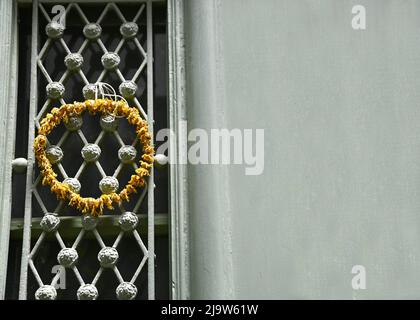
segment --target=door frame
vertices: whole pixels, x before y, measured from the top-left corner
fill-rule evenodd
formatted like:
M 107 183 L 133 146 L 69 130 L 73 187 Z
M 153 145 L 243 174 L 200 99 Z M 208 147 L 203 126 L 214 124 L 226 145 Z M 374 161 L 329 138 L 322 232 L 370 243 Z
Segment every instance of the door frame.
M 0 5 L 0 28 L 5 31 L 0 34 L 0 61 L 5 62 L 0 64 L 0 120 L 0 132 L 8 133 L 0 136 L 0 166 L 0 301 L 5 298 L 11 217 L 12 179 L 12 162 L 14 158 L 16 119 L 18 71 L 18 33 L 17 8 L 19 2 L 31 3 L 31 0 L 1 0 Z M 187 146 L 187 138 L 179 134 L 180 129 L 180 122 L 186 120 L 186 95 L 184 29 L 184 0 L 167 0 L 168 56 L 169 77 L 168 82 L 169 86 L 168 95 L 169 129 L 176 134 L 169 136 L 169 145 L 172 155 L 176 159 L 186 154 Z M 170 294 L 172 299 L 190 299 L 189 229 L 188 216 L 187 177 L 187 166 L 174 163 L 170 163 L 170 196 L 171 200 L 169 217 L 170 225 Z M 127 2 L 131 0 L 113 0 L 112 2 Z M 54 2 L 49 0 L 43 2 Z
M 169 139 L 170 161 L 183 158 L 187 153 L 187 137 L 183 125 L 187 120 L 186 97 L 185 43 L 184 32 L 184 0 L 168 0 L 167 10 L 168 39 L 169 91 L 168 95 L 169 101 L 169 128 L 171 132 Z M 189 235 L 188 202 L 188 184 L 187 165 L 180 161 L 173 161 L 176 163 L 170 163 L 170 196 L 171 200 L 170 211 L 170 247 L 171 255 L 170 259 L 171 295 L 172 299 L 190 299 L 190 284 Z

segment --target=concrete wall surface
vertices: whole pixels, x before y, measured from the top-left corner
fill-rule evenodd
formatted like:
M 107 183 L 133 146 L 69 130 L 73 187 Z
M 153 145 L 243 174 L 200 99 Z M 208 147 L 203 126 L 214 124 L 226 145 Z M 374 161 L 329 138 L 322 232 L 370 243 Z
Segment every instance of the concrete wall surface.
M 189 0 L 185 7 L 188 128 L 264 129 L 264 172 L 260 175 L 245 175 L 245 165 L 189 165 L 189 202 L 191 233 L 191 281 L 193 298 L 365 299 L 420 298 L 420 2 L 413 0 L 341 0 Z M 359 4 L 366 8 L 366 30 L 353 30 L 352 25 L 352 7 Z M 360 264 L 366 269 L 366 289 L 356 290 L 352 287 L 352 267 Z

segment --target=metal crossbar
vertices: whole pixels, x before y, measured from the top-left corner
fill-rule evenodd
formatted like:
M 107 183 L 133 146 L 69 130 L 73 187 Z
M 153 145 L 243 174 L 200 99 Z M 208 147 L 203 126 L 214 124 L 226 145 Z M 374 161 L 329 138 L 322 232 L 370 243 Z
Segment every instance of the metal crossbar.
M 71 260 L 88 232 L 93 234 L 101 249 L 102 256 L 109 260 L 117 250 L 124 233 L 131 233 L 143 255 L 142 259 L 133 275 L 128 279 L 123 278 L 115 261 L 108 264 L 101 262 L 96 275 L 91 279 L 87 279 L 80 272 L 76 264 L 63 262 L 58 259 L 61 264 L 72 270 L 80 286 L 78 293 L 78 299 L 94 299 L 99 295 L 95 286 L 100 279 L 105 267 L 112 269 L 120 285 L 116 290 L 116 296 L 120 299 L 133 299 L 137 290 L 134 283 L 141 273 L 147 261 L 148 263 L 148 298 L 153 300 L 155 296 L 154 279 L 154 226 L 154 176 L 152 171 L 146 186 L 141 192 L 132 212 L 128 217 L 134 220 L 140 216 L 138 211 L 146 195 L 148 196 L 147 230 L 147 245 L 143 242 L 142 238 L 136 228 L 121 228 L 111 248 L 106 246 L 97 227 L 97 218 L 82 217 L 83 222 L 79 232 L 71 247 L 67 247 L 60 234 L 60 228 L 50 227 L 54 222 L 59 221 L 62 210 L 66 205 L 63 201 L 59 202 L 53 212 L 49 211 L 38 191 L 42 179 L 39 174 L 34 180 L 34 158 L 32 150 L 35 128 L 39 128 L 41 119 L 50 110 L 55 99 L 48 96 L 37 114 L 37 95 L 38 87 L 37 78 L 38 70 L 49 84 L 65 86 L 70 77 L 78 75 L 86 85 L 91 84 L 81 68 L 72 71 L 67 69 L 57 82 L 53 80 L 43 63 L 49 50 L 54 42 L 59 43 L 67 54 L 72 54 L 70 49 L 62 37 L 55 39 L 50 36 L 38 51 L 38 43 L 39 13 L 51 24 L 51 19 L 41 1 L 33 0 L 32 40 L 31 100 L 30 107 L 30 118 L 35 120 L 29 124 L 27 185 L 26 189 L 20 286 L 19 299 L 27 299 L 28 274 L 27 269 L 31 270 L 40 288 L 36 294 L 36 299 L 53 299 L 57 297 L 54 287 L 59 279 L 58 272 L 49 283 L 40 276 L 34 261 L 48 234 L 52 232 L 61 249 L 62 257 L 65 261 Z M 147 51 L 143 48 L 137 37 L 122 37 L 113 53 L 117 55 L 126 42 L 132 41 L 144 59 L 130 81 L 135 82 L 142 73 L 147 72 L 147 113 L 136 96 L 131 100 L 149 124 L 149 129 L 153 133 L 153 52 L 152 1 L 148 0 L 141 5 L 130 23 L 134 26 L 140 18 L 145 17 L 146 23 Z M 32 208 L 32 195 L 44 214 L 44 220 L 43 230 L 32 248 L 30 244 L 31 234 Z M 117 3 L 108 3 L 95 23 L 100 26 L 102 21 L 109 11 L 113 11 L 123 24 L 128 22 L 119 8 Z M 89 142 L 80 127 L 75 131 L 66 130 L 55 146 L 60 147 L 64 145 L 70 135 L 76 135 L 85 147 Z M 79 5 L 73 2 L 67 5 L 66 14 L 76 12 L 86 26 L 91 23 Z M 109 70 L 104 64 L 104 68 L 95 82 L 101 82 L 109 72 L 115 72 L 121 83 L 127 80 L 117 65 L 115 69 Z M 122 170 L 130 166 L 135 170 L 139 167 L 134 162 L 127 164 L 121 162 L 110 176 L 118 178 Z M 97 158 L 93 163 L 103 179 L 108 176 L 100 162 Z M 76 53 L 82 55 L 93 40 L 86 38 Z M 99 145 L 108 136 L 104 127 L 93 143 Z M 127 146 L 116 129 L 110 133 L 114 136 L 121 147 Z M 70 178 L 63 165 L 59 163 L 55 166 L 64 179 Z M 87 168 L 85 160 L 80 166 L 73 178 L 78 179 Z M 95 41 L 104 54 L 110 53 L 99 36 Z M 120 219 L 127 212 L 121 204 L 118 209 L 121 213 Z M 134 147 L 139 143 L 136 137 L 130 145 Z M 57 100 L 62 104 L 66 103 L 62 96 Z

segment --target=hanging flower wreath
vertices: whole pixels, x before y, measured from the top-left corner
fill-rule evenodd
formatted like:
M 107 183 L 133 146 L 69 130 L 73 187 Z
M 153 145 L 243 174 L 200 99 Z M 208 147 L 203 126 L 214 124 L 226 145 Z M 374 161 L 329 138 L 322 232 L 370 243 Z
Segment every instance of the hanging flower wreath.
M 54 108 L 42 119 L 38 134 L 34 141 L 34 151 L 41 173 L 43 177 L 42 184 L 50 186 L 52 192 L 61 200 L 67 200 L 70 206 L 77 208 L 84 214 L 90 214 L 94 216 L 102 215 L 105 207 L 109 209 L 114 209 L 113 204 L 119 204 L 123 201 L 129 201 L 130 194 L 135 193 L 137 188 L 144 187 L 146 183 L 145 178 L 150 175 L 150 171 L 153 165 L 154 157 L 154 150 L 151 140 L 151 135 L 149 132 L 147 122 L 141 118 L 138 109 L 129 107 L 125 101 L 116 101 L 108 99 L 97 99 L 63 105 L 59 108 Z M 136 175 L 132 175 L 128 183 L 120 193 L 113 192 L 108 194 L 102 194 L 99 198 L 83 197 L 74 191 L 69 184 L 57 180 L 57 175 L 54 171 L 51 163 L 46 155 L 47 135 L 51 133 L 53 129 L 63 121 L 67 123 L 70 117 L 79 116 L 86 110 L 93 115 L 99 112 L 103 114 L 109 114 L 119 117 L 125 117 L 131 125 L 135 126 L 137 136 L 142 144 L 143 155 L 141 156 L 140 167 L 135 170 Z

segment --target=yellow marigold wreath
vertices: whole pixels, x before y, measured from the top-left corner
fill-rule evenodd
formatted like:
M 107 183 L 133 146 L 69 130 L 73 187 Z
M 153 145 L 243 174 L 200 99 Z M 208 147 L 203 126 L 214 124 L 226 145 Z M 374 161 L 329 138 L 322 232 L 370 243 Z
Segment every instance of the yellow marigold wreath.
M 41 121 L 37 136 L 34 141 L 34 152 L 43 178 L 42 183 L 50 186 L 52 192 L 61 200 L 67 200 L 70 206 L 77 208 L 84 214 L 90 214 L 94 216 L 103 215 L 103 208 L 113 209 L 113 204 L 119 204 L 123 201 L 129 201 L 130 194 L 135 193 L 137 187 L 144 187 L 146 183 L 145 178 L 150 175 L 150 171 L 153 165 L 154 157 L 154 149 L 152 144 L 147 122 L 141 118 L 138 109 L 129 107 L 125 101 L 116 101 L 108 99 L 96 99 L 83 102 L 77 102 L 63 105 L 59 108 L 54 108 Z M 98 198 L 87 197 L 85 198 L 74 192 L 68 184 L 57 180 L 57 175 L 54 171 L 51 163 L 46 156 L 47 136 L 58 125 L 63 121 L 67 123 L 70 117 L 81 115 L 86 109 L 93 115 L 99 112 L 103 114 L 111 114 L 117 117 L 125 117 L 131 125 L 135 126 L 137 136 L 142 144 L 143 155 L 141 157 L 140 166 L 131 177 L 128 183 L 120 193 L 103 194 Z

